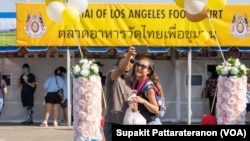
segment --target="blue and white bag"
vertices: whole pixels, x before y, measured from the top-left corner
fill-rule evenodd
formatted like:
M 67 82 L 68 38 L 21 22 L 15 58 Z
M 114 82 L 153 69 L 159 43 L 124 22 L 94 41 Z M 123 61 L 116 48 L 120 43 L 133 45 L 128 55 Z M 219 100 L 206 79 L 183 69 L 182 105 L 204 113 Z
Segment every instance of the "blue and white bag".
M 161 96 L 157 95 L 156 97 L 158 104 L 160 108 L 159 115 L 159 117 L 164 117 L 166 109 L 165 100 L 164 96 Z
M 250 103 L 250 91 L 247 91 L 247 96 L 246 94 L 247 98 L 247 103 Z
M 160 96 L 158 93 L 158 91 L 156 87 L 152 81 L 150 80 L 148 80 L 144 85 L 141 90 L 141 92 L 146 92 L 149 88 L 153 88 L 156 94 L 156 99 L 158 104 L 160 108 L 158 116 L 160 117 L 164 117 L 166 111 L 165 98 L 164 96 Z

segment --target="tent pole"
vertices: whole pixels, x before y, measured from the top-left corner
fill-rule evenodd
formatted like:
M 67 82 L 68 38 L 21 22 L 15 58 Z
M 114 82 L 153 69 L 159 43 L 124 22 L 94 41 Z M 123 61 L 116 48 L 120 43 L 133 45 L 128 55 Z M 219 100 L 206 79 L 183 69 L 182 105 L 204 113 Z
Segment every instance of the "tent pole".
M 68 127 L 72 126 L 71 125 L 71 89 L 70 85 L 71 87 L 70 74 L 70 54 L 69 47 L 67 47 L 67 56 L 66 54 L 67 58 L 67 71 L 68 69 L 67 74 L 67 95 L 68 93 L 67 98 L 68 99 L 67 102 L 68 107 L 67 105 L 68 115 L 67 115 L 68 117 L 68 122 L 67 120 L 68 124 Z
M 188 112 L 188 125 L 192 124 L 191 123 L 192 112 L 191 105 L 191 62 L 192 56 L 191 58 L 192 54 L 191 47 L 188 52 L 188 110 L 187 108 Z

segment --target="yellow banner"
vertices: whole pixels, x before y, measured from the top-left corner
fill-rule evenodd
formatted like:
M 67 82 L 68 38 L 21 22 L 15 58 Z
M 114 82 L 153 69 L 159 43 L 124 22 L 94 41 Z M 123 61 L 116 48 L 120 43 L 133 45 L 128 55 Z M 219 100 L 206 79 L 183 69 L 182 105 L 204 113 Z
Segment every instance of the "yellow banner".
M 250 14 L 249 5 L 227 5 L 221 10 L 208 10 L 208 18 L 198 22 L 192 22 L 185 17 L 185 10 L 180 8 L 174 4 L 105 4 L 89 3 L 88 8 L 84 13 L 80 15 L 80 22 L 75 26 L 70 28 L 64 24 L 66 23 L 52 21 L 48 16 L 46 12 L 46 5 L 43 3 L 16 3 L 17 29 L 17 46 L 78 46 L 78 42 L 80 46 L 124 46 L 135 45 L 180 47 L 185 46 L 250 46 L 250 39 L 249 35 L 250 31 L 248 20 Z

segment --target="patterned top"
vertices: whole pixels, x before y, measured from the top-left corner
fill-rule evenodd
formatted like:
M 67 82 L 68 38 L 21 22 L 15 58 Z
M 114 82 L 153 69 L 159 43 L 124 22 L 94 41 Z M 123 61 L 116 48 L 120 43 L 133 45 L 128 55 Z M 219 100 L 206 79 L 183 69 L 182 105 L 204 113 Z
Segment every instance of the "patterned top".
M 218 80 L 218 78 L 210 77 L 209 77 L 206 82 L 206 86 L 208 94 L 208 96 L 214 96 L 214 95 L 216 91 Z

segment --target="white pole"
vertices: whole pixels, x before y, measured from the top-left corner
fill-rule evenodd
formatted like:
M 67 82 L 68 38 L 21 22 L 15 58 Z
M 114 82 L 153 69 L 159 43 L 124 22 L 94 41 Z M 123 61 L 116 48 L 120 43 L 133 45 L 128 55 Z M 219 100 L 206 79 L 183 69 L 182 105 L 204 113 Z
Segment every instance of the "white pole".
M 192 57 L 190 56 L 192 56 L 192 52 L 191 49 L 189 49 L 188 54 L 188 125 L 192 124 L 191 123 L 192 112 L 191 105 L 191 61 Z
M 70 79 L 71 81 L 70 76 L 70 54 L 69 47 L 67 47 L 67 71 L 68 69 L 67 74 L 67 95 L 68 93 L 67 97 L 68 95 L 67 100 L 68 98 L 67 103 L 68 107 L 67 105 L 68 114 L 67 117 L 68 115 L 68 127 L 72 126 L 71 125 L 71 83 Z

